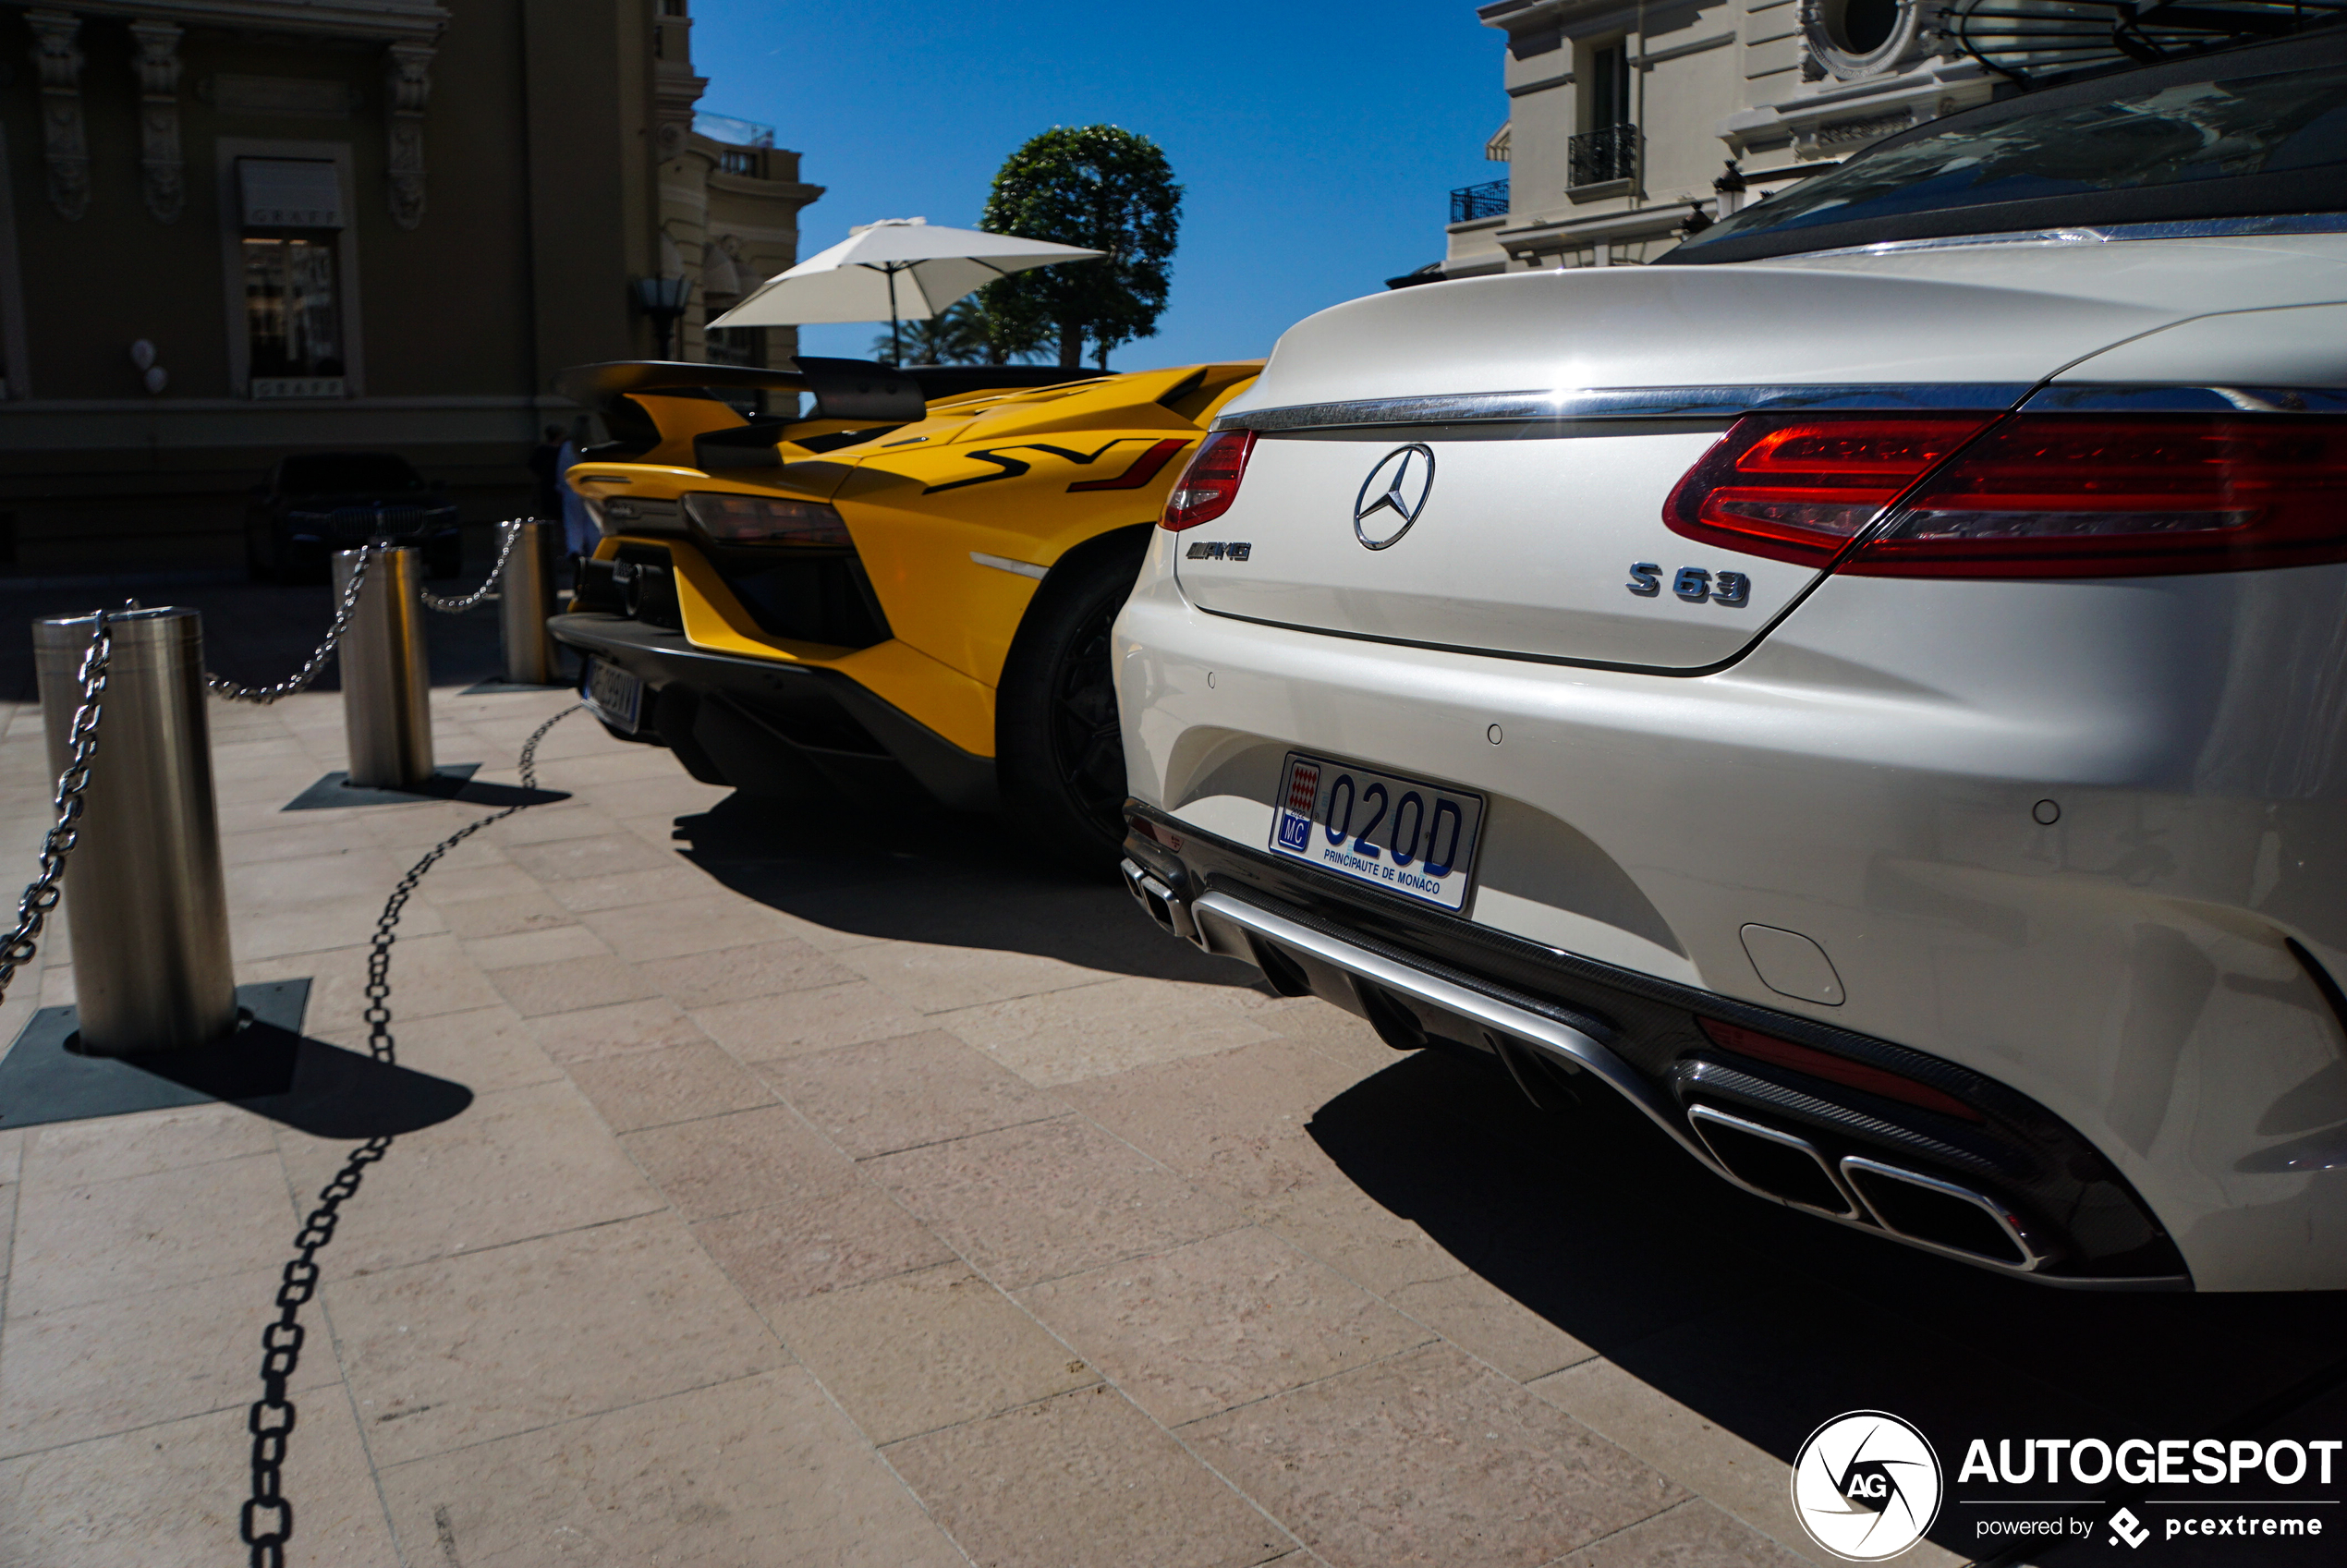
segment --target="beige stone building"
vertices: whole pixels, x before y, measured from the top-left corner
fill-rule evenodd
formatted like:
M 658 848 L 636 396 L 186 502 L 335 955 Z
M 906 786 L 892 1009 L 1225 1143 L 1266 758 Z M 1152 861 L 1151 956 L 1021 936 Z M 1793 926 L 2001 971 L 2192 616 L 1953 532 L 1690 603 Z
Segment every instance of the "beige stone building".
M 1486 148 L 1488 157 L 1510 164 L 1509 179 L 1454 192 L 1442 276 L 1460 277 L 1513 269 L 1639 262 L 1670 248 L 1697 205 L 1709 216 L 1836 162 L 1872 140 L 1991 97 L 1996 78 L 1960 48 L 1948 27 L 1945 0 L 1493 0 L 1477 8 L 1479 19 L 1507 35 L 1504 78 L 1510 119 Z
M 651 355 L 669 328 L 681 356 L 763 362 L 793 351 L 787 330 L 706 336 L 708 314 L 796 259 L 798 209 L 821 194 L 764 128 L 700 115 L 686 0 L 0 0 L 0 565 L 21 572 L 237 561 L 248 490 L 278 456 L 303 450 L 395 451 L 449 487 L 473 520 L 505 515 L 527 501 L 524 458 L 541 426 L 571 413 L 550 391 L 555 371 L 583 361 Z

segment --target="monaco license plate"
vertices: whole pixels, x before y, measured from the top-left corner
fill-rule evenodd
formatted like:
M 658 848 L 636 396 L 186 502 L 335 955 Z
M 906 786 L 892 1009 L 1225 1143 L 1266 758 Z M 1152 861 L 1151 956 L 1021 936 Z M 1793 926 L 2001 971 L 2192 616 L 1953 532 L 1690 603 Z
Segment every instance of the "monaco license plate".
M 582 683 L 582 693 L 589 706 L 608 723 L 626 733 L 633 735 L 638 729 L 642 687 L 639 677 L 600 658 L 590 658 Z
M 1485 801 L 1481 795 L 1292 751 L 1287 755 L 1276 803 L 1270 847 L 1273 852 L 1401 894 L 1454 911 L 1462 910 L 1468 893 Z

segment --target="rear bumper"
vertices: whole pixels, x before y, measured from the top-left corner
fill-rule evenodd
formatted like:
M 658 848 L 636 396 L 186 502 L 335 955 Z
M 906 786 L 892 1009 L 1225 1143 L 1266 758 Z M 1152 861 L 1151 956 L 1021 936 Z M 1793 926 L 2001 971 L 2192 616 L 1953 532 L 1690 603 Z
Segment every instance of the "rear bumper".
M 2004 1086 L 2072 1129 L 2141 1197 L 2201 1291 L 2347 1288 L 2347 1004 L 2334 978 L 2347 971 L 2347 747 L 2342 747 L 2336 614 L 2347 567 L 2100 583 L 1944 583 L 1875 577 L 1830 582 L 1736 667 L 1699 678 L 1574 667 L 1377 643 L 1214 616 L 1186 602 L 1161 545 L 1117 623 L 1115 655 L 1131 794 L 1190 831 L 1245 846 L 1269 844 L 1283 757 L 1293 748 L 1476 791 L 1490 801 L 1465 928 L 1908 1049 Z M 1840 995 L 1772 989 L 1742 935 L 1749 926 L 1806 936 L 1832 962 Z
M 1588 1085 L 1624 1099 L 1709 1170 L 1761 1196 L 1962 1260 L 2054 1284 L 2093 1288 L 2190 1289 L 2183 1259 L 2133 1188 L 2079 1134 L 2042 1106 L 1981 1075 L 1894 1044 L 1526 942 L 1207 834 L 1137 802 L 1128 803 L 1127 884 L 1160 924 L 1207 951 L 1253 963 L 1283 994 L 1314 994 L 1363 1016 L 1397 1050 L 1441 1045 L 1495 1055 L 1535 1101 Z M 1977 1112 L 1979 1121 L 1940 1113 L 1721 1049 L 1703 1032 L 1699 1017 L 1743 1027 L 1922 1085 Z
M 997 799 L 993 760 L 967 752 L 838 671 L 711 651 L 693 646 L 684 635 L 610 613 L 578 613 L 553 617 L 548 628 L 558 642 L 622 667 L 643 682 L 646 700 L 635 738 L 668 745 L 697 777 L 757 794 L 790 794 L 816 781 L 860 797 L 919 793 L 956 810 L 991 810 Z

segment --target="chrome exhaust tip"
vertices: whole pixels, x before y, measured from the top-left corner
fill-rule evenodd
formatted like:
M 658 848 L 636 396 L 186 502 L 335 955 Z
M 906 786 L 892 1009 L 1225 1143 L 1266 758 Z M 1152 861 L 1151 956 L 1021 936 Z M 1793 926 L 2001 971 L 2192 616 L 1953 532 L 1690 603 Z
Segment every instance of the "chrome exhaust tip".
M 1120 869 L 1129 891 L 1151 918 L 1169 932 L 1204 949 L 1207 943 L 1187 906 L 1173 890 L 1129 857 L 1121 861 Z
M 1849 1155 L 1839 1162 L 1844 1179 L 1865 1206 L 1870 1218 L 1887 1232 L 1918 1245 L 2009 1269 L 2034 1272 L 2054 1259 L 2051 1251 L 2033 1237 L 2027 1222 L 1994 1197 L 1952 1182 L 1891 1165 L 1864 1156 Z
M 1721 1169 L 1733 1180 L 1757 1193 L 1792 1206 L 1841 1220 L 1859 1220 L 1863 1209 L 1832 1165 L 1814 1144 L 1796 1135 L 1697 1103 L 1687 1110 L 1690 1124 Z

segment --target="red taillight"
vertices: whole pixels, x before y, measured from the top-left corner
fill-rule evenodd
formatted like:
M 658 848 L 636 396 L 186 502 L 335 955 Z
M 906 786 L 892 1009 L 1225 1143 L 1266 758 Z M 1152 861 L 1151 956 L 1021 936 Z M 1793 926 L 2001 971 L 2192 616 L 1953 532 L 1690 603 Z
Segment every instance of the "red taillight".
M 1714 1043 L 1730 1051 L 1891 1099 L 1976 1123 L 1985 1120 L 1979 1112 L 1952 1096 L 1899 1074 L 1722 1021 L 1698 1016 L 1696 1022 Z
M 773 544 L 847 546 L 853 543 L 841 514 L 824 503 L 723 492 L 691 492 L 683 497 L 685 514 L 711 541 L 724 544 Z
M 2264 416 L 2152 415 L 2125 418 L 2055 414 L 2017 416 L 2000 424 L 1929 479 L 1842 569 L 1857 574 L 1969 577 L 2134 577 L 2300 565 L 2347 559 L 2347 432 L 2337 419 Z
M 1166 529 L 1179 531 L 1210 521 L 1227 510 L 1236 496 L 1257 434 L 1252 431 L 1225 431 L 1208 435 L 1170 492 L 1160 523 Z
M 1682 535 L 1765 557 L 1814 566 L 1829 564 L 1881 509 L 1986 425 L 1993 415 L 1948 416 L 1867 415 L 1757 415 L 1741 418 L 1679 482 L 1663 508 L 1666 525 Z
M 1679 480 L 1664 508 L 1664 522 L 1678 534 L 1772 559 L 1821 567 L 1850 551 L 1839 568 L 1846 574 L 1961 577 L 2122 577 L 2239 570 L 2347 560 L 2347 431 L 2338 419 L 2255 415 L 2015 415 L 1923 416 L 1822 414 L 1745 416 Z M 1854 551 L 1851 541 L 1895 499 L 1898 509 Z

